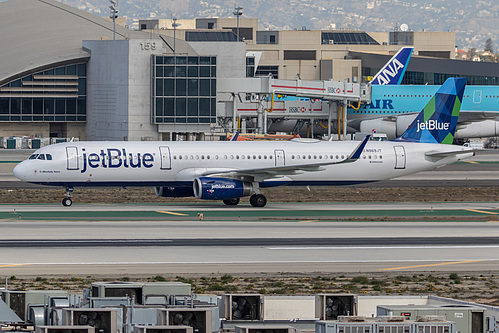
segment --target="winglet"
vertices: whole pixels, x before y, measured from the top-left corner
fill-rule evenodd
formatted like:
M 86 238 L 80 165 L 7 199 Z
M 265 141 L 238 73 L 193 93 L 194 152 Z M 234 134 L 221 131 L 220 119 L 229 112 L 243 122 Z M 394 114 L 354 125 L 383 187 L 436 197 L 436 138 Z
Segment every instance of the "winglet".
M 239 131 L 236 131 L 234 135 L 231 139 L 230 141 L 238 141 Z
M 399 85 L 401 82 L 405 73 L 408 64 L 413 51 L 413 47 L 402 47 L 385 65 L 385 66 L 378 71 L 371 82 L 372 85 Z
M 435 94 L 402 135 L 393 141 L 405 141 L 427 143 L 431 143 L 452 144 L 456 128 L 466 82 L 466 78 L 448 78 Z
M 364 139 L 356 148 L 347 159 L 346 161 L 353 162 L 360 158 L 361 155 L 368 141 L 370 140 L 371 136 L 372 135 L 367 135 Z

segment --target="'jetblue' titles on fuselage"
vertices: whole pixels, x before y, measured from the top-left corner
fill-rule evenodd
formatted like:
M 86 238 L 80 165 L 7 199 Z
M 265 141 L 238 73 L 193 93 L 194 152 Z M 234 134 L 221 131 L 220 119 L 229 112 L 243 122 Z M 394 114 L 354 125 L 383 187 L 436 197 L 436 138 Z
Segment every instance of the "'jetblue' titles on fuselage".
M 112 169 L 115 168 L 152 168 L 154 164 L 154 156 L 150 153 L 138 153 L 135 155 L 127 152 L 125 148 L 121 149 L 113 148 L 101 149 L 98 153 L 92 152 L 87 154 L 84 147 L 82 150 L 83 154 L 83 166 L 80 173 L 85 173 L 90 168 L 94 169 L 99 167 Z
M 428 131 L 439 130 L 448 130 L 450 124 L 446 122 L 445 123 L 441 123 L 436 120 L 429 120 L 425 122 L 417 122 L 417 132 L 419 132 L 425 129 L 430 130 Z

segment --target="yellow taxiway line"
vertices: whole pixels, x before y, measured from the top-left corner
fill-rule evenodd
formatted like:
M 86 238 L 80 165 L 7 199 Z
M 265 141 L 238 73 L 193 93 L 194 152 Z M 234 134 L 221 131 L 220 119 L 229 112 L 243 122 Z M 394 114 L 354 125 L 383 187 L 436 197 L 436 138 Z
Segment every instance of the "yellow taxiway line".
M 188 214 L 179 213 L 175 212 L 167 211 L 157 211 L 158 213 L 162 213 L 167 214 L 181 216 L 188 216 Z
M 8 264 L 4 265 L 0 265 L 0 268 L 10 267 L 14 267 L 21 266 L 30 265 L 28 264 Z
M 432 264 L 418 265 L 411 266 L 399 267 L 388 268 L 378 269 L 381 270 L 386 271 L 403 269 L 418 268 L 425 267 L 440 266 L 445 265 L 462 264 L 466 263 L 481 262 L 486 260 L 471 260 L 469 261 L 465 261 L 449 262 Z
M 487 214 L 498 215 L 499 213 L 495 212 L 492 212 L 480 210 L 470 209 L 465 209 L 468 211 L 474 212 Z

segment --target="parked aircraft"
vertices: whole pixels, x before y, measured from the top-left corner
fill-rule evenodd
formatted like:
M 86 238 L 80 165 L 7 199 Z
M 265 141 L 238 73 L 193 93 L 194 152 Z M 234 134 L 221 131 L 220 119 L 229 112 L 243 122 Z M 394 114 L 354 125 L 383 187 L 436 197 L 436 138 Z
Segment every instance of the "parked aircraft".
M 412 48 L 402 48 L 375 76 L 371 82 L 372 86 L 371 105 L 361 105 L 359 109 L 349 108 L 347 112 L 348 125 L 353 131 L 368 132 L 374 130 L 387 134 L 388 138 L 392 139 L 400 135 L 414 119 L 430 97 L 439 89 L 439 85 L 400 85 L 410 58 L 403 55 L 412 52 Z M 489 86 L 467 85 L 464 92 L 459 121 L 455 135 L 456 139 L 488 137 L 499 136 L 499 86 Z M 390 86 L 384 86 L 385 81 Z
M 362 142 L 348 141 L 335 142 L 304 139 L 285 141 L 159 142 L 73 142 L 56 144 L 39 149 L 27 159 L 15 167 L 14 175 L 21 180 L 32 183 L 66 187 L 67 193 L 62 205 L 69 207 L 72 203 L 71 194 L 74 186 L 153 186 L 157 195 L 165 197 L 177 197 L 194 196 L 200 199 L 221 200 L 227 205 L 237 205 L 241 197 L 250 196 L 251 206 L 264 207 L 268 200 L 259 192 L 261 188 L 280 186 L 338 185 L 357 184 L 393 178 L 436 168 L 473 155 L 473 149 L 451 145 L 456 125 L 466 80 L 462 78 L 452 78 L 447 80 L 400 138 L 395 141 L 369 141 L 369 135 Z
M 371 85 L 399 85 L 401 82 L 405 73 L 407 66 L 413 51 L 413 47 L 403 47 L 387 62 L 383 68 L 378 71 L 371 81 Z

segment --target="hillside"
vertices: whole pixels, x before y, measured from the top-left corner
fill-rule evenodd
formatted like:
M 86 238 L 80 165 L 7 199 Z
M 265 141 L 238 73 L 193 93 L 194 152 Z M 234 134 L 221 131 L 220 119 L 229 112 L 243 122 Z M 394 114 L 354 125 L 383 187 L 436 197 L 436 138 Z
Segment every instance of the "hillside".
M 245 9 L 243 17 L 258 17 L 261 30 L 272 29 L 277 30 L 301 28 L 314 29 L 357 29 L 382 32 L 390 31 L 405 22 L 411 30 L 443 31 L 456 30 L 456 45 L 462 49 L 474 48 L 482 50 L 488 37 L 496 41 L 499 34 L 499 2 L 494 0 L 415 0 L 411 1 L 387 0 L 354 0 L 350 1 L 330 0 L 241 0 L 236 3 Z M 128 24 L 133 27 L 133 20 L 152 18 L 170 18 L 172 13 L 179 18 L 186 19 L 200 17 L 231 17 L 235 1 L 223 0 L 215 0 L 209 1 L 194 0 L 118 0 L 119 15 L 128 17 Z M 109 15 L 109 0 L 58 0 L 65 3 L 101 16 Z

